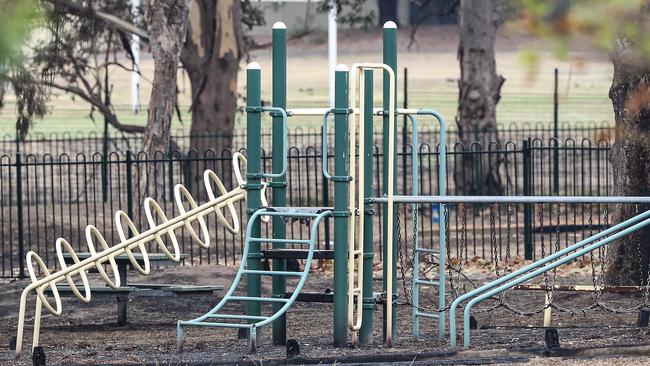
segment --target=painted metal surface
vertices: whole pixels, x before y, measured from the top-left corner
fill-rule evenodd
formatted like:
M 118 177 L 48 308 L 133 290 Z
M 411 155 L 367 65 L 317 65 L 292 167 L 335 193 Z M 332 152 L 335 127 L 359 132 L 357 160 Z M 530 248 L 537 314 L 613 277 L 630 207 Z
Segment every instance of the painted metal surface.
M 286 36 L 287 32 L 286 25 L 280 21 L 273 25 L 272 36 L 272 99 L 273 107 L 278 108 L 284 112 L 286 105 L 286 68 L 287 64 L 286 55 Z M 277 174 L 281 173 L 285 165 L 285 159 L 284 152 L 288 152 L 286 115 L 275 112 L 273 116 L 272 127 L 272 171 Z M 286 206 L 286 175 L 273 179 L 270 185 L 272 192 L 272 205 L 276 207 Z M 286 318 L 283 314 L 273 323 L 272 334 L 272 341 L 274 345 L 284 345 L 286 341 Z M 272 221 L 273 238 L 281 240 L 286 238 L 286 224 L 281 217 L 275 216 Z M 283 296 L 286 291 L 286 281 L 285 277 L 275 276 L 272 282 L 272 291 L 274 296 Z M 286 259 L 277 259 L 272 262 L 273 271 L 286 271 Z M 278 242 L 273 244 L 273 249 L 286 249 L 286 243 Z M 282 304 L 273 304 L 273 311 L 276 312 L 280 310 Z
M 356 334 L 362 325 L 363 289 L 363 232 L 365 215 L 361 214 L 357 216 L 350 216 L 348 231 L 348 259 L 349 263 L 348 274 L 348 326 L 353 332 L 353 340 L 357 339 Z M 364 156 L 369 146 L 365 142 L 365 124 L 363 120 L 365 113 L 365 70 L 382 70 L 389 75 L 387 86 L 395 86 L 396 79 L 392 68 L 386 64 L 376 63 L 360 63 L 352 65 L 352 77 L 350 97 L 353 107 L 358 103 L 358 110 L 349 126 L 349 144 L 350 156 L 356 156 L 356 129 L 358 124 L 359 155 Z M 385 211 L 389 221 L 384 221 L 386 234 L 385 249 L 387 255 L 385 260 L 391 267 L 395 267 L 396 252 L 394 236 L 394 206 L 390 200 L 393 196 L 396 181 L 395 174 L 395 144 L 388 144 L 387 165 L 386 169 L 388 182 L 387 191 L 388 204 Z M 391 347 L 393 340 L 393 329 L 396 325 L 393 303 L 393 294 L 397 292 L 395 283 L 396 271 L 385 271 L 384 281 L 386 285 L 386 302 L 386 323 L 387 331 L 386 344 Z M 356 200 L 356 193 L 358 189 L 358 201 L 355 207 L 362 209 L 365 205 L 365 159 L 360 159 L 356 184 L 350 185 L 348 194 L 351 204 Z M 388 87 L 388 94 L 389 100 L 387 113 L 388 123 L 388 141 L 395 141 L 395 92 L 396 88 Z M 357 174 L 356 159 L 350 159 L 350 174 Z M 355 217 L 359 222 L 358 238 L 355 242 Z M 357 293 L 356 305 L 357 311 L 355 317 L 354 312 L 355 303 L 354 297 Z M 350 211 L 355 211 L 351 206 Z M 356 92 L 358 88 L 358 97 Z
M 228 291 L 219 303 L 205 314 L 194 319 L 185 321 L 181 320 L 177 322 L 177 343 L 179 352 L 183 350 L 186 326 L 197 326 L 235 328 L 242 328 L 249 329 L 249 344 L 253 352 L 257 345 L 257 333 L 260 328 L 273 322 L 282 317 L 295 301 L 306 282 L 311 266 L 311 262 L 313 258 L 319 223 L 331 214 L 330 210 L 307 212 L 285 211 L 276 211 L 272 208 L 262 208 L 253 213 L 249 219 L 246 232 L 246 240 L 244 244 L 242 260 L 234 280 Z M 299 218 L 312 219 L 308 243 L 308 254 L 303 271 L 269 271 L 250 268 L 251 257 L 250 250 L 254 242 L 266 241 L 267 239 L 253 236 L 253 230 L 264 217 Z M 233 295 L 241 283 L 243 276 L 247 276 L 247 280 L 254 276 L 293 277 L 299 277 L 299 281 L 292 294 L 289 298 L 279 297 L 248 296 L 237 296 Z M 268 316 L 246 314 L 246 315 L 222 313 L 218 312 L 229 302 L 243 302 L 260 305 L 266 302 L 279 306 L 274 309 L 272 314 Z M 214 319 L 240 320 L 245 322 L 236 323 L 220 322 L 211 321 Z
M 456 348 L 456 311 L 461 302 L 471 299 L 465 307 L 464 312 L 464 347 L 469 348 L 470 341 L 469 321 L 472 307 L 477 303 L 531 279 L 546 272 L 576 259 L 607 244 L 612 241 L 638 230 L 650 224 L 650 211 L 646 211 L 638 215 L 555 253 L 539 260 L 454 299 L 450 308 L 450 344 L 451 348 Z
M 241 174 L 239 164 L 246 161 L 242 154 L 237 153 L 233 155 L 233 167 L 238 186 L 230 191 L 226 191 L 225 187 L 214 171 L 206 170 L 204 174 L 204 183 L 210 200 L 199 206 L 184 186 L 176 185 L 174 191 L 174 198 L 180 214 L 172 218 L 167 217 L 159 204 L 149 197 L 144 200 L 144 209 L 150 229 L 140 233 L 133 222 L 125 212 L 119 211 L 114 215 L 120 243 L 110 247 L 105 239 L 96 227 L 88 225 L 85 230 L 87 244 L 91 257 L 80 260 L 67 240 L 60 238 L 56 241 L 56 250 L 61 270 L 51 274 L 37 253 L 31 251 L 26 255 L 27 267 L 32 283 L 22 291 L 20 304 L 16 348 L 16 353 L 20 353 L 22 349 L 26 310 L 28 295 L 33 291 L 37 293 L 32 347 L 38 347 L 42 307 L 57 316 L 62 314 L 62 303 L 56 284 L 65 280 L 76 297 L 83 302 L 89 302 L 91 298 L 91 290 L 87 277 L 88 270 L 96 269 L 103 280 L 110 288 L 117 289 L 122 285 L 115 257 L 126 254 L 134 268 L 146 276 L 150 271 L 150 263 L 146 249 L 146 244 L 155 242 L 161 251 L 172 261 L 178 261 L 180 257 L 179 245 L 174 231 L 183 227 L 188 230 L 193 240 L 206 249 L 210 246 L 210 237 L 204 216 L 215 212 L 219 223 L 232 233 L 239 233 L 240 223 L 234 204 L 246 198 L 245 181 Z M 51 305 L 43 292 L 49 287 L 54 297 L 55 306 Z M 138 249 L 142 255 L 143 267 L 133 255 L 133 249 Z M 76 275 L 82 280 L 83 294 L 79 290 L 73 279 Z M 72 257 L 74 264 L 68 266 L 64 259 L 64 251 Z M 228 208 L 233 223 L 228 222 L 221 210 Z M 104 267 L 107 262 L 113 271 L 113 280 L 109 277 Z M 171 242 L 173 251 L 169 251 L 163 239 L 166 235 Z M 45 277 L 38 280 L 34 263 Z M 195 222 L 199 224 L 201 235 L 197 234 L 192 225 Z M 97 252 L 95 241 L 99 241 L 102 251 Z M 212 189 L 213 184 L 217 187 L 219 196 Z M 185 201 L 190 205 L 190 211 L 185 208 Z M 266 188 L 265 183 L 261 189 L 262 194 Z M 266 200 L 262 198 L 262 203 L 266 205 Z M 154 216 L 162 223 L 158 224 Z

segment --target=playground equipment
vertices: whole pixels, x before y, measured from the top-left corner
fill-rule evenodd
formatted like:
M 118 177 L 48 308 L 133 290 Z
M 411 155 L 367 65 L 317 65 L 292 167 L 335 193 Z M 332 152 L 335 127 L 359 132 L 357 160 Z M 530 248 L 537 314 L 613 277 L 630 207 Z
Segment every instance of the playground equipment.
M 456 313 L 464 301 L 472 299 L 464 308 L 464 346 L 470 345 L 469 318 L 472 308 L 478 303 L 603 246 L 610 242 L 650 224 L 650 210 L 528 265 L 456 298 L 451 304 L 447 304 L 447 280 L 453 290 L 452 278 L 446 277 L 448 250 L 447 216 L 439 223 L 437 248 L 421 246 L 417 220 L 420 203 L 435 204 L 442 215 L 454 204 L 569 203 L 650 203 L 649 197 L 557 197 L 535 196 L 478 197 L 446 196 L 446 124 L 439 112 L 427 109 L 402 109 L 396 107 L 397 30 L 394 23 L 386 22 L 383 32 L 383 63 L 355 63 L 349 70 L 344 64 L 337 67 L 335 74 L 335 105 L 331 108 L 290 109 L 286 102 L 286 27 L 281 22 L 273 25 L 273 106 L 263 107 L 261 95 L 261 68 L 256 62 L 247 66 L 247 171 L 245 180 L 238 165 L 245 160 L 241 154 L 235 154 L 233 165 L 238 186 L 228 193 L 214 172 L 206 171 L 204 180 L 210 201 L 199 206 L 184 187 L 176 186 L 175 197 L 181 215 L 168 220 L 159 205 L 149 198 L 145 200 L 145 210 L 150 229 L 139 234 L 127 215 L 120 211 L 116 215 L 116 223 L 121 242 L 110 248 L 95 227 L 89 226 L 86 233 L 91 258 L 80 262 L 64 239 L 57 240 L 57 251 L 62 270 L 51 275 L 41 259 L 33 252 L 28 253 L 27 260 L 32 284 L 23 291 L 18 332 L 17 352 L 21 346 L 27 295 L 33 290 L 37 292 L 36 314 L 33 345 L 37 345 L 41 306 L 58 315 L 61 311 L 61 303 L 55 284 L 65 278 L 76 296 L 83 301 L 90 301 L 90 290 L 86 275 L 88 269 L 96 267 L 108 285 L 116 289 L 120 284 L 114 260 L 115 255 L 126 253 L 137 270 L 144 274 L 150 271 L 144 245 L 153 240 L 170 259 L 179 260 L 179 254 L 174 231 L 184 225 L 195 241 L 205 248 L 209 245 L 209 233 L 203 217 L 214 210 L 221 224 L 234 233 L 240 230 L 240 222 L 234 210 L 234 203 L 242 199 L 247 201 L 246 211 L 249 216 L 241 261 L 235 279 L 223 299 L 203 315 L 191 320 L 180 320 L 177 324 L 178 351 L 183 349 L 187 327 L 206 327 L 238 328 L 247 330 L 251 352 L 257 348 L 260 328 L 273 324 L 273 344 L 280 345 L 286 342 L 286 312 L 298 298 L 308 277 L 311 262 L 316 256 L 316 242 L 321 224 L 334 220 L 334 262 L 333 337 L 335 346 L 347 346 L 350 331 L 353 342 L 372 343 L 374 307 L 378 303 L 383 304 L 383 339 L 387 346 L 393 345 L 397 337 L 397 247 L 399 235 L 395 204 L 411 204 L 414 225 L 411 312 L 413 337 L 420 337 L 420 319 L 437 319 L 439 340 L 446 336 L 445 319 L 449 309 L 450 346 L 456 347 L 457 327 Z M 286 207 L 286 176 L 288 168 L 287 128 L 289 119 L 297 116 L 321 116 L 323 120 L 323 176 L 334 185 L 334 207 Z M 438 159 L 438 196 L 419 196 L 418 139 L 418 116 L 434 117 L 440 128 Z M 412 195 L 396 196 L 396 118 L 405 115 L 411 123 L 412 141 Z M 378 205 L 382 205 L 383 292 L 378 296 L 372 293 L 374 229 L 372 217 Z M 383 140 L 382 183 L 380 197 L 373 197 L 373 151 L 367 146 L 373 140 L 374 117 L 382 117 Z M 272 172 L 262 172 L 261 126 L 263 113 L 269 113 L 272 118 Z M 287 238 L 286 224 L 297 219 L 309 225 L 309 239 Z M 378 70 L 383 74 L 383 107 L 375 108 L 373 104 L 373 75 Z M 426 286 L 437 288 L 437 307 L 424 311 L 421 289 Z M 431 257 L 437 267 L 435 278 L 425 278 L 420 273 L 420 259 L 425 256 Z M 286 260 L 289 256 L 306 260 L 303 271 L 287 271 Z M 334 115 L 334 155 L 330 158 L 328 136 L 329 118 Z M 225 305 L 236 303 L 246 303 L 246 314 L 225 313 Z M 271 237 L 263 237 L 260 222 L 266 220 L 272 221 Z M 272 292 L 269 297 L 262 294 L 262 281 L 265 277 L 272 281 Z M 42 292 L 49 286 L 54 294 L 56 309 L 49 304 Z M 144 268 L 133 258 L 132 249 L 138 247 L 144 256 Z M 70 278 L 80 275 L 86 295 L 81 294 Z M 262 261 L 269 253 L 273 255 L 272 270 L 262 269 Z M 117 275 L 112 282 L 102 266 L 108 262 Z M 63 260 L 63 250 L 72 254 L 75 264 L 68 267 Z M 169 251 L 161 239 L 168 235 L 174 247 L 174 252 Z M 287 278 L 298 278 L 292 291 L 287 293 Z M 33 260 L 46 277 L 40 280 L 36 279 Z M 221 208 L 228 207 L 234 223 L 227 222 Z M 235 294 L 245 277 L 246 295 Z M 271 205 L 264 199 L 267 187 L 273 191 Z M 104 250 L 97 254 L 92 240 L 99 240 Z M 271 314 L 262 315 L 263 304 L 271 304 Z M 202 236 L 198 235 L 191 226 L 198 221 Z M 212 182 L 218 187 L 220 196 L 216 197 L 211 187 Z M 262 251 L 261 243 L 271 244 L 272 250 Z M 154 219 L 154 214 L 165 221 L 158 225 Z M 287 244 L 304 247 L 298 250 L 287 248 Z M 190 204 L 190 211 L 183 207 L 184 199 Z M 329 172 L 332 157 L 334 170 Z
M 144 200 L 144 208 L 149 229 L 140 233 L 129 216 L 124 211 L 116 211 L 115 222 L 120 242 L 111 247 L 96 227 L 88 224 L 85 231 L 88 250 L 92 255 L 81 262 L 69 242 L 62 238 L 57 239 L 56 244 L 57 257 L 61 270 L 51 274 L 44 262 L 38 254 L 32 251 L 28 252 L 26 256 L 28 271 L 32 283 L 22 291 L 21 296 L 16 344 L 16 353 L 21 353 L 28 295 L 33 291 L 37 292 L 32 347 L 38 346 L 39 340 L 41 315 L 43 306 L 52 314 L 59 316 L 62 312 L 61 298 L 57 288 L 57 283 L 66 280 L 76 298 L 86 303 L 91 300 L 91 288 L 86 274 L 89 270 L 95 268 L 108 286 L 116 290 L 122 285 L 115 258 L 122 254 L 126 254 L 134 268 L 142 274 L 146 275 L 150 273 L 151 268 L 145 245 L 154 241 L 162 252 L 172 261 L 180 261 L 179 245 L 174 232 L 184 226 L 194 241 L 204 248 L 210 247 L 210 236 L 204 217 L 212 212 L 216 213 L 218 222 L 232 233 L 239 233 L 240 223 L 234 204 L 240 200 L 245 199 L 247 192 L 243 187 L 246 183 L 241 174 L 240 163 L 247 161 L 241 153 L 234 153 L 233 158 L 233 167 L 238 186 L 229 192 L 214 171 L 206 170 L 204 174 L 204 182 L 209 201 L 199 206 L 184 185 L 177 184 L 174 188 L 174 198 L 180 215 L 169 219 L 156 201 L 149 197 Z M 49 286 L 54 298 L 55 306 L 51 305 L 44 293 Z M 136 248 L 141 252 L 144 267 L 139 264 L 132 251 Z M 83 287 L 83 296 L 73 279 L 76 275 L 80 277 Z M 72 257 L 74 264 L 68 266 L 64 259 L 64 250 Z M 233 223 L 228 223 L 221 209 L 228 208 Z M 114 277 L 112 281 L 103 267 L 107 262 L 110 266 Z M 172 242 L 173 251 L 169 250 L 163 240 L 164 235 Z M 44 277 L 39 280 L 33 264 L 35 261 Z M 260 199 L 265 203 L 264 192 L 267 184 L 262 182 Z M 195 222 L 199 224 L 201 233 L 200 237 L 191 225 Z M 95 241 L 99 241 L 102 251 L 97 252 Z M 217 187 L 219 196 L 215 195 L 212 184 Z M 186 210 L 184 201 L 189 204 L 191 210 Z M 163 223 L 157 223 L 155 216 Z M 123 228 L 125 222 L 128 229 Z
M 296 299 L 308 274 L 311 260 L 314 256 L 314 243 L 318 224 L 328 217 L 334 219 L 334 306 L 333 323 L 334 345 L 342 346 L 348 343 L 348 331 L 352 331 L 354 342 L 370 343 L 372 337 L 374 297 L 372 292 L 373 224 L 370 219 L 374 212 L 372 205 L 372 151 L 367 146 L 373 135 L 373 116 L 383 117 L 384 151 L 382 192 L 387 201 L 383 216 L 384 281 L 384 341 L 390 347 L 397 336 L 395 303 L 396 299 L 396 277 L 395 214 L 392 200 L 396 184 L 395 146 L 396 115 L 409 116 L 415 136 L 417 132 L 416 114 L 432 116 L 440 123 L 441 134 L 439 174 L 441 195 L 445 195 L 445 122 L 440 114 L 432 110 L 396 108 L 397 29 L 392 21 L 384 25 L 384 63 L 354 63 L 350 71 L 344 64 L 337 67 L 335 75 L 335 108 L 290 109 L 286 107 L 286 27 L 282 22 L 273 25 L 273 107 L 261 107 L 261 68 L 254 62 L 247 67 L 247 136 L 248 168 L 246 188 L 248 192 L 247 211 L 251 216 L 244 245 L 244 256 L 235 280 L 224 299 L 204 315 L 192 320 L 178 322 L 178 347 L 182 350 L 186 326 L 228 327 L 248 329 L 250 349 L 255 351 L 259 327 L 273 323 L 273 344 L 284 344 L 286 340 L 286 321 L 284 313 Z M 334 184 L 334 207 L 286 208 L 286 131 L 287 119 L 295 116 L 323 116 L 323 176 Z M 272 174 L 261 172 L 260 138 L 261 116 L 262 112 L 269 112 L 273 118 Z M 297 254 L 286 248 L 287 244 L 307 244 L 305 271 L 287 272 L 285 262 L 277 252 Z M 287 239 L 283 218 L 312 219 L 309 240 Z M 440 255 L 439 281 L 416 280 L 413 287 L 416 294 L 423 285 L 439 287 L 439 308 L 445 309 L 445 257 Z M 383 109 L 373 108 L 373 70 L 383 70 Z M 261 242 L 272 243 L 275 252 L 272 271 L 260 271 Z M 260 206 L 258 181 L 262 178 L 273 178 L 269 185 L 274 193 L 271 207 Z M 273 217 L 273 237 L 262 238 L 256 216 L 260 210 Z M 328 118 L 334 114 L 334 174 L 328 172 Z M 420 317 L 438 318 L 439 322 L 439 338 L 444 337 L 444 310 L 434 313 L 421 312 L 415 305 L 412 316 L 416 325 Z M 220 313 L 228 301 L 247 302 L 246 315 Z M 261 276 L 272 277 L 272 295 L 266 298 L 261 295 Z M 441 226 L 439 237 L 440 251 L 418 248 L 418 252 L 427 254 L 444 253 L 445 231 Z M 287 276 L 296 276 L 301 279 L 291 295 L 285 292 Z M 233 296 L 243 275 L 248 277 L 246 296 Z M 267 302 L 273 303 L 272 315 L 261 315 L 261 305 Z M 237 323 L 213 322 L 209 319 L 223 319 L 241 321 Z M 413 190 L 417 192 L 417 169 L 413 181 Z M 358 168 L 355 157 L 359 155 Z

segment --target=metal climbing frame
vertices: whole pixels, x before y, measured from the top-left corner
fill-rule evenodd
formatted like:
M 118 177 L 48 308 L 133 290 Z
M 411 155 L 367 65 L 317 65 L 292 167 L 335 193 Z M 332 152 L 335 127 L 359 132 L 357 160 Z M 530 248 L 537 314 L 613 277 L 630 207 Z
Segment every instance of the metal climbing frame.
M 178 350 L 182 352 L 184 340 L 184 326 L 198 326 L 236 328 L 248 329 L 250 351 L 255 351 L 257 344 L 257 330 L 281 317 L 295 301 L 306 281 L 311 267 L 310 264 L 314 254 L 315 244 L 318 233 L 318 225 L 323 219 L 331 214 L 331 210 L 296 208 L 263 208 L 256 211 L 249 219 L 240 267 L 230 288 L 220 302 L 212 309 L 205 314 L 195 319 L 186 321 L 178 321 L 177 334 Z M 262 242 L 304 245 L 308 245 L 308 253 L 305 268 L 301 271 L 262 270 L 250 268 L 251 259 L 257 259 L 249 255 L 251 246 Z M 257 296 L 238 296 L 234 294 L 241 282 L 243 276 L 247 276 L 249 281 L 254 277 L 266 276 L 287 278 L 288 277 L 298 277 L 299 281 L 292 294 L 289 298 L 273 296 L 269 297 Z M 259 225 L 260 218 L 264 216 L 274 218 L 278 217 L 282 219 L 312 219 L 309 239 L 281 239 L 257 237 L 253 235 L 253 228 Z M 273 307 L 273 314 L 269 316 L 220 313 L 219 311 L 229 302 L 244 302 L 261 306 L 263 303 L 279 304 L 279 308 Z M 213 319 L 244 321 L 244 323 L 214 322 Z
M 470 325 L 470 317 L 472 308 L 478 303 L 534 278 L 602 247 L 613 241 L 650 225 L 650 209 L 622 222 L 541 259 L 456 298 L 452 303 L 449 310 L 450 326 L 450 346 L 456 349 L 457 335 L 456 317 L 457 309 L 463 301 L 469 300 L 463 311 L 463 341 L 465 349 L 469 347 L 471 338 Z M 394 202 L 409 203 L 480 203 L 635 203 L 650 204 L 650 197 L 600 197 L 578 196 L 505 196 L 499 197 L 477 196 L 394 196 Z M 386 198 L 377 198 L 374 202 L 387 202 Z

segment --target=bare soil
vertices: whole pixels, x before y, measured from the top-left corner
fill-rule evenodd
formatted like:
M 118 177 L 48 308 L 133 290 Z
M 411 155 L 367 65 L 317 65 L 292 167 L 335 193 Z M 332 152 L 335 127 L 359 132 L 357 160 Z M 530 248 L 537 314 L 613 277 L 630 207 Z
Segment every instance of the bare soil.
M 263 329 L 260 348 L 256 354 L 248 354 L 246 340 L 237 339 L 237 330 L 221 329 L 189 328 L 186 332 L 185 353 L 177 354 L 175 324 L 178 319 L 192 319 L 213 307 L 225 291 L 220 291 L 214 296 L 187 295 L 176 297 L 133 297 L 129 303 L 129 324 L 124 327 L 115 326 L 116 299 L 111 295 L 94 295 L 90 304 L 84 304 L 71 297 L 63 297 L 63 316 L 47 315 L 43 318 L 40 343 L 45 349 L 48 364 L 166 364 L 209 363 L 272 364 L 285 360 L 285 347 L 272 345 L 270 327 Z M 544 353 L 544 332 L 541 313 L 530 317 L 516 315 L 502 307 L 489 311 L 497 303 L 487 301 L 475 313 L 480 328 L 472 332 L 472 350 L 453 355 L 448 353 L 448 340 L 441 341 L 436 338 L 436 323 L 423 321 L 420 341 L 411 336 L 410 305 L 399 306 L 399 338 L 394 348 L 386 349 L 381 340 L 382 307 L 376 309 L 374 344 L 368 346 L 337 348 L 332 347 L 332 304 L 296 303 L 288 313 L 288 337 L 299 341 L 302 357 L 313 359 L 324 358 L 321 363 L 344 362 L 361 362 L 360 356 L 375 356 L 374 362 L 398 355 L 416 358 L 415 353 L 430 352 L 419 358 L 429 359 L 428 364 L 439 362 L 460 364 L 529 362 L 533 365 L 548 365 L 559 362 L 574 365 L 599 364 L 630 365 L 647 363 L 648 359 L 634 353 L 635 357 L 617 357 L 617 352 L 591 359 L 552 359 L 540 358 Z M 558 327 L 562 348 L 569 349 L 639 345 L 650 345 L 650 328 L 636 328 L 637 312 L 618 314 L 601 310 L 594 310 L 583 313 L 565 313 L 554 311 L 553 325 Z M 203 284 L 230 286 L 236 268 L 221 266 L 181 266 L 156 269 L 146 278 L 130 274 L 130 281 L 153 283 Z M 9 348 L 10 339 L 15 336 L 20 292 L 28 284 L 27 280 L 0 283 L 3 295 L 0 299 L 0 365 L 22 365 L 31 363 L 29 352 L 24 352 L 17 359 Z M 543 292 L 525 291 L 512 291 L 505 296 L 508 305 L 525 311 L 540 310 L 543 306 Z M 590 284 L 590 268 L 576 265 L 557 272 L 557 283 Z M 586 307 L 593 302 L 593 293 L 555 293 L 555 303 L 566 308 Z M 313 270 L 304 291 L 321 291 L 332 286 L 331 270 Z M 603 299 L 608 305 L 621 308 L 634 307 L 643 302 L 642 295 L 603 294 Z M 493 275 L 489 264 L 476 261 L 463 270 L 477 283 L 482 283 Z M 29 350 L 33 320 L 34 296 L 29 301 L 25 346 Z M 425 291 L 422 296 L 425 305 L 433 302 L 434 293 Z M 245 308 L 230 308 L 235 313 L 243 313 Z M 381 282 L 375 281 L 375 290 L 380 290 Z M 264 291 L 270 291 L 270 283 L 265 283 Z M 376 266 L 376 277 L 380 276 L 380 266 Z

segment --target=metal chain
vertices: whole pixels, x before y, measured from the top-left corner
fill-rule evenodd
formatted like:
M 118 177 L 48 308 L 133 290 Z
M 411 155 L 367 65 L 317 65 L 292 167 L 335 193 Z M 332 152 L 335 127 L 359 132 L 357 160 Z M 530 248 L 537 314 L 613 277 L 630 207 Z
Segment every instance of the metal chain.
M 510 203 L 508 203 L 507 208 L 507 217 L 506 240 L 506 256 L 504 268 L 504 273 L 510 273 L 509 263 L 511 258 L 510 246 L 511 244 L 511 236 L 512 214 L 512 208 Z
M 396 221 L 397 231 L 396 233 L 398 249 L 398 258 L 400 266 L 400 271 L 402 279 L 403 289 L 404 294 L 406 301 L 410 302 L 409 283 L 408 285 L 407 278 L 405 256 L 407 250 L 402 241 L 401 232 L 401 228 L 400 215 L 399 210 L 396 210 Z M 418 255 L 415 252 L 414 255 Z M 413 269 L 414 272 L 417 269 Z
M 595 296 L 596 294 L 595 302 L 597 305 L 600 304 L 600 300 L 602 292 L 598 285 L 598 281 L 597 274 L 595 266 L 595 258 L 592 250 L 590 253 L 590 263 L 592 275 L 592 283 L 595 289 Z M 591 237 L 593 234 L 593 227 L 592 229 L 593 221 L 593 212 L 591 203 L 587 203 L 588 213 L 588 237 Z
M 499 279 L 500 275 L 498 259 L 498 249 L 496 237 L 496 216 L 494 206 L 490 204 L 490 227 L 491 243 L 492 257 L 495 269 L 496 277 Z

